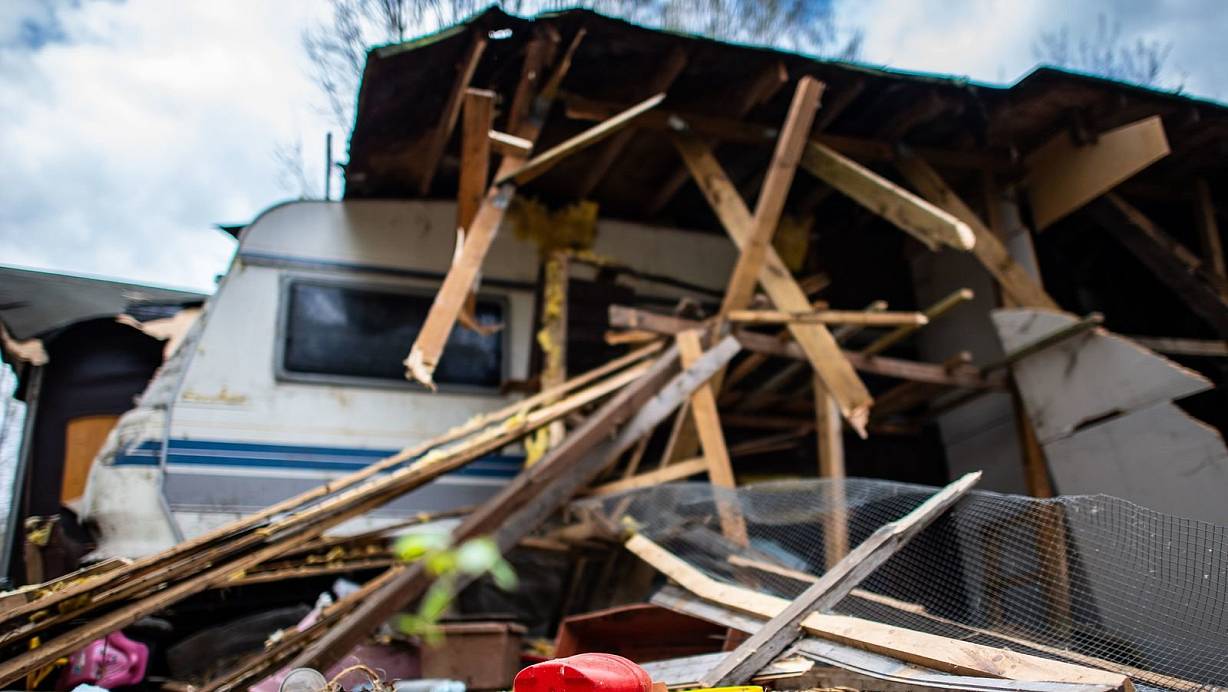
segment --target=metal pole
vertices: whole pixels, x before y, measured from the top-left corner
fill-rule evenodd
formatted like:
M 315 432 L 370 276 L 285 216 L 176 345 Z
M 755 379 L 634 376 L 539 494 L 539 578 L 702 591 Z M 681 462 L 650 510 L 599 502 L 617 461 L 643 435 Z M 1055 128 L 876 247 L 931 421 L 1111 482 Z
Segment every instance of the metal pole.
M 11 504 L 3 536 L 3 544 L 0 548 L 0 583 L 9 582 L 13 554 L 19 544 L 20 526 L 19 521 L 23 506 L 25 479 L 33 451 L 33 428 L 37 412 L 44 366 L 31 366 L 26 389 L 26 406 L 22 437 L 11 492 Z
M 332 160 L 332 132 L 326 132 L 326 162 L 324 176 L 324 201 L 331 201 L 331 170 L 333 165 Z

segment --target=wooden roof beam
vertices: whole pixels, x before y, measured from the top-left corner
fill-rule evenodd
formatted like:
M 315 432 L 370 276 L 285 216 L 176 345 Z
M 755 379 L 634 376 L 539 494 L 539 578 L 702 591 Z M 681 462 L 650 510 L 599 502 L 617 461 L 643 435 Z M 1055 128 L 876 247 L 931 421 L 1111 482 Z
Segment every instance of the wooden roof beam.
M 788 71 L 783 62 L 774 61 L 758 74 L 754 80 L 741 94 L 741 99 L 734 102 L 733 111 L 739 119 L 756 107 L 769 100 L 787 83 L 789 78 Z M 689 178 L 686 167 L 678 167 L 664 179 L 657 194 L 645 207 L 645 214 L 650 217 L 654 216 L 667 206 Z M 775 140 L 775 127 L 771 139 Z
M 623 152 L 635 137 L 635 129 L 628 129 L 620 132 L 603 146 L 589 166 L 588 171 L 577 185 L 575 196 L 579 200 L 589 197 L 605 177 Z M 643 93 L 652 93 L 667 92 L 686 67 L 688 60 L 687 51 L 676 45 L 669 53 L 655 75 L 648 81 Z
M 774 142 L 779 133 L 778 127 L 743 120 L 739 117 L 717 116 L 664 109 L 659 109 L 637 121 L 636 127 L 668 131 L 689 131 L 706 139 L 719 141 L 766 145 Z M 945 167 L 993 171 L 1012 174 L 1017 173 L 1017 165 L 1011 152 L 996 149 L 967 151 L 939 147 L 917 146 L 911 150 L 932 164 Z M 812 136 L 813 141 L 828 146 L 842 154 L 864 161 L 894 161 L 898 156 L 895 143 L 880 139 L 820 132 Z M 573 119 L 596 121 L 604 120 L 623 109 L 625 105 L 592 99 L 576 94 L 563 94 L 562 99 L 566 105 L 566 116 Z
M 457 76 L 447 98 L 441 118 L 430 135 L 425 152 L 420 161 L 418 185 L 418 194 L 424 196 L 428 194 L 439 161 L 457 123 L 466 92 L 487 45 L 487 40 L 481 31 L 474 30 L 469 45 L 457 66 Z

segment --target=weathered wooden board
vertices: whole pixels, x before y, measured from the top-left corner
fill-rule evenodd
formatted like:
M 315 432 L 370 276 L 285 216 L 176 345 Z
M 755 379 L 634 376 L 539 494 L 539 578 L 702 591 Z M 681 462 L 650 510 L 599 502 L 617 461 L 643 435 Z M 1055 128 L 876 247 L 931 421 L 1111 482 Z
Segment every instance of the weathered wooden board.
M 1094 143 L 1076 144 L 1069 131 L 1063 131 L 1031 153 L 1026 157 L 1027 183 L 1036 230 L 1040 231 L 1108 191 L 1169 153 L 1169 146 L 1160 117 L 1153 116 L 1100 134 Z

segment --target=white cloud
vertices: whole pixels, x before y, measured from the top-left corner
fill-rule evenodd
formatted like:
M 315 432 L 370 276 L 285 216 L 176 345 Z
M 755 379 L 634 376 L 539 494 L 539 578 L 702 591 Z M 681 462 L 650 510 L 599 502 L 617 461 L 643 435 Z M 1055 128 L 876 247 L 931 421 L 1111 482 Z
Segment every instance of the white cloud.
M 324 119 L 310 105 L 316 101 L 314 87 L 305 76 L 299 40 L 300 30 L 311 17 L 302 3 L 217 0 L 205 3 L 168 3 L 161 0 L 135 0 L 125 3 L 95 2 L 60 7 L 56 18 L 64 39 L 39 46 L 0 43 L 0 148 L 6 155 L 0 174 L 0 257 L 5 263 L 207 289 L 228 262 L 234 243 L 211 224 L 247 220 L 288 194 L 279 184 L 279 169 L 272 153 L 277 143 L 303 137 L 312 181 L 322 179 Z

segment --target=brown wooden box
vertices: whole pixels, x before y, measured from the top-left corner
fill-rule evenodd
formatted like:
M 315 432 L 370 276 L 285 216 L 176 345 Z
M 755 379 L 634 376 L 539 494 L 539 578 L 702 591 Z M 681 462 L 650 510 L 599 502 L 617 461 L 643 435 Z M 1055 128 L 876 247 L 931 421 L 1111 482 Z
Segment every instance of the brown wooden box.
M 495 690 L 510 689 L 514 678 L 520 667 L 520 656 L 525 629 L 521 624 L 503 622 L 477 622 L 473 623 L 445 623 L 440 626 L 445 639 L 436 647 L 424 646 L 422 650 L 422 677 L 427 678 L 445 678 L 463 681 L 469 690 Z

